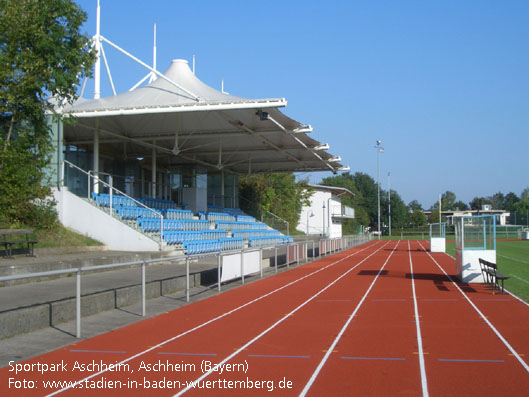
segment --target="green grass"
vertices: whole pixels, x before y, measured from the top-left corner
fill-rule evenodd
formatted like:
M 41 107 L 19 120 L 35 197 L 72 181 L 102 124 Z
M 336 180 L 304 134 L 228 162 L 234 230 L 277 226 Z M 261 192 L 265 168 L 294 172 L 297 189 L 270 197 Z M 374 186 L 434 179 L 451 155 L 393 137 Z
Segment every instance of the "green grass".
M 59 225 L 50 230 L 36 230 L 32 236 L 38 241 L 37 248 L 73 247 L 88 246 L 101 246 L 103 244 L 89 237 L 77 233 L 71 230 Z
M 527 302 L 529 302 L 529 241 L 517 240 L 519 241 L 497 241 L 496 246 L 496 258 L 499 272 L 504 274 L 510 276 L 510 279 L 505 281 L 505 287 L 510 291 Z M 455 258 L 455 242 L 447 242 L 446 247 L 446 252 Z

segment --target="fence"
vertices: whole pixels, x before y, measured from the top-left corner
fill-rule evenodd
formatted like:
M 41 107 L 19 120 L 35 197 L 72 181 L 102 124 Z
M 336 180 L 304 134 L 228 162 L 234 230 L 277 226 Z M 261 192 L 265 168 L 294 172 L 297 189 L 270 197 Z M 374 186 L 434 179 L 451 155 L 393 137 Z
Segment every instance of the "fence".
M 258 249 L 249 249 L 219 252 L 204 254 L 171 257 L 140 261 L 103 265 L 82 267 L 43 272 L 0 277 L 0 282 L 42 277 L 57 276 L 76 273 L 76 337 L 81 338 L 81 275 L 87 272 L 126 267 L 141 266 L 141 298 L 142 316 L 146 315 L 146 269 L 147 265 L 163 262 L 185 262 L 186 294 L 186 301 L 189 302 L 190 286 L 190 260 L 213 256 L 217 258 L 217 273 L 218 277 L 217 288 L 221 293 L 221 283 L 222 257 L 237 254 L 241 255 L 241 278 L 243 285 L 248 272 L 245 273 L 243 255 L 250 252 L 259 252 L 259 273 L 263 278 L 263 269 L 262 252 L 266 250 L 274 250 L 274 262 L 275 272 L 278 273 L 278 246 L 273 247 L 262 247 Z M 345 237 L 338 239 L 323 240 L 323 247 L 329 248 L 319 252 L 319 256 L 333 252 L 330 248 L 337 250 L 347 249 L 364 243 L 371 239 L 366 235 L 361 236 Z M 298 264 L 302 261 L 308 262 L 308 252 L 309 240 L 286 245 L 286 258 L 285 263 L 288 269 L 293 262 Z M 315 257 L 315 244 L 312 240 L 312 257 Z

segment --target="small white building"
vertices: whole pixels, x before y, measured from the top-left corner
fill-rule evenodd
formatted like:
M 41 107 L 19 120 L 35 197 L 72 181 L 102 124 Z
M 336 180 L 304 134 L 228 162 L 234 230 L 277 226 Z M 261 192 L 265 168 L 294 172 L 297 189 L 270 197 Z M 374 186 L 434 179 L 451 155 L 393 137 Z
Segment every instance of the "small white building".
M 353 193 L 347 189 L 339 187 L 334 187 L 318 185 L 308 185 L 315 190 L 314 194 L 310 197 L 310 205 L 302 208 L 300 219 L 296 229 L 309 235 L 318 235 L 333 238 L 342 236 L 342 221 L 345 219 L 354 219 L 354 209 L 350 207 L 342 205 L 341 201 L 341 197 L 346 196 L 353 196 Z

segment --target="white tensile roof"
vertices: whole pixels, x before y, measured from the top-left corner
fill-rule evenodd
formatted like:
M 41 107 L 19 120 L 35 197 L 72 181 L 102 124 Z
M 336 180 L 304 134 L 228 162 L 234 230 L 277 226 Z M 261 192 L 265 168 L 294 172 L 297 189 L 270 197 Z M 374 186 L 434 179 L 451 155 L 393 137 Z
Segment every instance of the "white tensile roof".
M 99 131 L 100 141 L 100 154 L 124 159 L 149 158 L 155 148 L 158 164 L 169 168 L 199 164 L 210 170 L 221 170 L 241 174 L 268 172 L 338 171 L 343 167 L 339 159 L 328 153 L 325 146 L 307 135 L 312 129 L 284 115 L 277 109 L 288 105 L 284 98 L 254 100 L 233 96 L 207 86 L 194 75 L 185 60 L 174 60 L 166 72 L 151 83 L 132 91 L 114 96 L 95 100 L 80 100 L 62 111 L 74 115 L 78 121 L 73 125 L 64 124 L 64 136 L 66 143 L 91 150 L 95 131 Z

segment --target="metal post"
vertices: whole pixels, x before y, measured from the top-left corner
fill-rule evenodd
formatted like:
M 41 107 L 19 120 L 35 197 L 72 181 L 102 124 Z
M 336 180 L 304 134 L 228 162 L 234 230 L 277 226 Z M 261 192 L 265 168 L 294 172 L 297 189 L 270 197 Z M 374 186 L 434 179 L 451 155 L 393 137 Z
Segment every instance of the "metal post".
M 241 274 L 242 284 L 244 284 L 244 255 L 244 251 L 241 251 Z
M 112 177 L 113 176 L 109 175 L 109 181 L 110 189 L 109 187 L 110 205 L 109 209 L 111 217 L 113 214 L 113 184 Z
M 290 244 L 287 244 L 286 249 L 286 261 L 287 269 L 289 269 L 289 250 Z
M 146 263 L 144 260 L 141 267 L 142 279 L 141 283 L 142 297 L 142 316 L 144 317 L 146 314 L 146 284 L 145 275 Z
M 190 284 L 189 277 L 189 257 L 186 257 L 186 301 L 189 302 L 189 291 L 190 287 L 189 282 Z
M 260 276 L 262 279 L 263 275 L 263 267 L 262 263 L 263 251 L 261 247 L 259 250 L 260 272 Z
M 221 292 L 221 257 L 220 252 L 217 257 L 217 264 L 218 282 L 218 292 Z
M 388 204 L 388 209 L 389 227 L 389 235 L 391 238 L 391 191 L 390 178 L 391 174 L 392 173 L 388 172 L 388 197 L 389 195 Z
M 299 267 L 299 261 L 300 263 L 299 256 L 299 250 L 300 246 L 298 243 L 296 246 L 296 263 Z
M 312 253 L 311 257 L 314 258 L 315 256 L 315 242 L 316 241 L 312 240 Z
M 76 276 L 76 338 L 81 338 L 81 271 L 77 269 Z
M 275 250 L 275 273 L 279 272 L 278 271 L 278 267 L 277 258 L 278 249 L 276 245 Z

